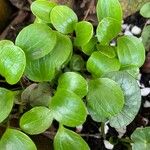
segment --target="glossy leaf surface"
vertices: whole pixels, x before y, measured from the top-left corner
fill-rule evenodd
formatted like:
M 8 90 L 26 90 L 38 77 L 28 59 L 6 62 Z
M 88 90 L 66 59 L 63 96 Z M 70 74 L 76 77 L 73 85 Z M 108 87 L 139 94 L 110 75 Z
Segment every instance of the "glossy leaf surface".
M 49 23 L 50 21 L 51 23 L 50 19 L 50 15 L 51 11 L 56 5 L 55 3 L 47 1 L 41 1 L 38 0 L 34 1 L 31 5 L 31 10 L 34 15 L 43 20 Z
M 99 77 L 103 74 L 113 71 L 118 71 L 120 68 L 120 64 L 117 58 L 112 58 L 108 57 L 100 52 L 98 50 L 97 52 L 93 52 L 89 59 L 88 58 L 87 65 L 87 70 L 94 76 Z
M 89 42 L 93 35 L 93 27 L 91 23 L 86 21 L 83 21 L 76 23 L 75 28 L 76 37 L 74 41 L 75 46 L 83 46 Z
M 150 127 L 146 127 L 144 128 L 137 128 L 133 133 L 131 136 L 131 138 L 134 143 L 132 145 L 132 149 L 135 150 L 149 150 L 150 146 L 150 137 L 149 139 L 150 135 Z
M 52 29 L 46 25 L 45 24 L 35 23 L 36 24 L 32 24 L 26 27 L 22 30 L 20 32 L 17 37 L 15 42 L 17 46 L 18 46 L 23 49 L 25 53 L 27 58 L 30 62 L 30 60 L 38 59 L 45 56 L 46 55 L 51 52 L 54 47 L 56 43 L 56 35 L 54 31 L 52 31 Z
M 35 145 L 31 139 L 25 134 L 20 131 L 13 129 L 8 128 L 5 132 L 0 141 L 0 149 L 3 150 L 37 150 L 36 146 Z
M 141 98 L 140 89 L 138 85 L 136 80 L 130 75 L 125 71 L 121 71 L 117 72 L 112 72 L 108 74 L 105 76 L 103 76 L 111 79 L 118 83 L 123 91 L 125 100 L 124 106 L 121 112 L 115 116 L 111 118 L 110 119 L 110 125 L 113 127 L 118 128 L 122 128 L 130 124 L 134 119 L 138 112 L 141 105 Z
M 87 97 L 87 106 L 90 114 L 93 119 L 94 120 L 98 122 L 104 122 L 111 117 L 117 115 L 122 110 L 124 103 L 124 97 L 123 92 L 118 84 L 112 80 L 107 78 L 101 78 L 97 79 L 91 80 L 89 82 L 89 91 Z
M 97 35 L 98 41 L 99 41 L 101 45 L 109 45 L 110 41 L 118 35 L 118 34 L 121 30 L 121 23 L 119 21 L 112 18 L 107 17 L 107 18 L 102 19 L 102 20 L 98 25 L 96 32 L 96 37 Z
M 32 135 L 34 134 L 38 134 L 42 133 L 47 129 L 49 128 L 52 122 L 53 118 L 51 111 L 48 108 L 41 106 L 37 107 L 35 107 L 30 110 L 22 115 L 21 119 L 20 120 L 20 125 L 21 129 L 27 133 Z
M 58 82 L 58 86 L 57 88 L 58 90 L 62 88 L 68 90 L 72 91 L 73 92 L 79 96 L 79 97 L 83 98 L 85 95 L 86 97 L 86 95 L 88 91 L 88 87 L 87 82 L 80 74 L 73 72 L 67 72 L 63 74 L 62 74 L 59 79 Z
M 122 20 L 122 11 L 121 6 L 118 0 L 108 0 L 110 1 L 106 0 L 98 0 L 97 6 L 96 11 L 97 9 L 97 16 L 99 21 L 100 21 L 104 18 L 109 17 L 113 18 L 121 22 Z
M 7 118 L 12 109 L 14 101 L 14 96 L 13 92 L 3 88 L 0 88 L 0 98 L 1 96 L 0 101 L 0 123 L 5 119 Z
M 26 62 L 25 54 L 24 53 L 21 48 L 20 48 L 16 46 L 10 41 L 6 40 L 2 40 L 1 42 L 0 40 L 0 73 L 4 78 L 5 76 L 6 81 L 10 84 L 16 84 L 20 79 L 23 74 L 25 68 Z
M 59 89 L 55 94 L 50 103 L 49 107 L 53 112 L 54 118 L 59 122 L 64 125 L 72 127 L 83 124 L 85 122 L 87 114 L 85 105 L 84 104 L 84 103 L 79 96 L 78 96 L 74 93 L 68 90 L 64 89 Z
M 63 66 L 69 58 L 72 53 L 72 44 L 70 38 L 66 36 L 59 33 L 57 33 L 57 43 L 56 45 L 50 53 L 44 57 L 40 59 L 31 61 L 28 62 L 26 68 L 25 73 L 28 78 L 34 81 L 40 82 L 47 81 L 51 81 L 54 77 L 57 70 L 60 70 L 61 66 L 62 68 Z
M 85 150 L 90 150 L 90 149 L 86 142 L 76 133 L 72 131 L 61 126 L 58 131 L 54 139 L 54 146 L 55 150 L 76 150 L 80 148 L 80 149 Z
M 143 45 L 141 41 L 137 38 L 133 36 L 125 36 L 118 38 L 117 49 L 117 51 L 119 59 L 120 62 L 123 67 L 126 66 L 134 65 L 138 67 L 141 67 L 143 64 L 145 60 L 145 50 Z
M 50 15 L 51 21 L 51 22 L 57 31 L 58 30 L 60 32 L 65 34 L 72 33 L 74 29 L 75 25 L 76 24 L 78 20 L 77 16 L 73 11 L 72 9 L 66 6 L 62 6 L 63 5 L 59 6 L 55 6 L 52 10 Z

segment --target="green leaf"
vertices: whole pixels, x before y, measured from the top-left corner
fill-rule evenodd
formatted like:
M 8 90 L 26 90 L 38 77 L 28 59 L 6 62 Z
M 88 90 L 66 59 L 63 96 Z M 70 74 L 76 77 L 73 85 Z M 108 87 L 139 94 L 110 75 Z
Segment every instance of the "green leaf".
M 101 51 L 96 51 L 98 52 L 93 52 L 89 59 L 88 58 L 87 65 L 87 70 L 94 76 L 99 77 L 104 74 L 112 71 L 118 71 L 120 68 L 120 64 L 117 58 L 112 58 L 108 57 L 100 52 Z
M 26 27 L 22 30 L 21 31 L 18 35 L 15 42 L 17 46 L 21 47 L 24 51 L 28 60 L 31 60 L 38 59 L 45 56 L 46 55 L 50 52 L 51 52 L 54 47 L 56 43 L 56 36 L 54 32 L 51 28 L 44 24 L 34 23 L 36 24 L 32 24 Z
M 59 128 L 59 129 L 54 139 L 54 149 L 57 150 L 75 150 L 79 149 L 86 150 L 90 150 L 90 149 L 87 143 L 83 140 L 81 136 L 80 136 L 76 133 L 70 130 L 65 128 L 62 126 L 60 127 Z
M 46 1 L 41 1 L 38 0 L 34 1 L 31 5 L 31 10 L 34 15 L 48 23 L 52 22 L 50 20 L 50 15 L 51 11 L 56 5 L 57 4 L 52 2 Z
M 125 71 L 120 71 L 118 72 L 112 72 L 105 75 L 106 76 L 103 76 L 111 79 L 118 83 L 123 91 L 125 100 L 124 106 L 121 112 L 115 116 L 110 118 L 110 120 L 109 121 L 111 126 L 116 128 L 120 128 L 124 127 L 128 125 L 133 121 L 139 110 L 141 103 L 141 98 L 140 89 L 138 85 L 136 80 L 130 75 Z
M 100 21 L 104 18 L 109 17 L 113 18 L 121 22 L 122 20 L 122 11 L 121 6 L 118 0 L 108 0 L 110 1 L 104 0 L 98 0 L 97 6 L 96 11 L 97 9 L 97 16 L 99 21 Z
M 122 66 L 123 67 L 133 65 L 139 67 L 141 67 L 143 64 L 145 60 L 145 50 L 143 45 L 141 41 L 137 38 L 133 36 L 124 36 L 119 38 L 118 37 L 117 43 L 118 41 L 117 46 L 118 44 L 117 48 L 117 52 L 119 60 Z
M 96 49 L 97 39 L 98 38 L 93 37 L 87 44 L 83 45 L 81 50 L 83 50 L 81 51 L 87 55 L 91 55 L 94 51 L 98 50 Z
M 37 84 L 36 83 L 32 84 L 29 86 L 22 92 L 21 97 L 22 101 L 25 102 L 29 102 L 32 107 L 37 106 L 45 106 L 47 107 L 51 99 L 51 95 L 53 93 L 51 93 L 52 91 L 49 84 L 44 82 L 45 83 L 41 83 Z
M 74 93 L 68 90 L 64 89 L 59 89 L 55 94 L 50 103 L 49 107 L 53 112 L 54 118 L 59 122 L 64 125 L 68 126 L 73 127 L 83 124 L 85 122 L 87 114 L 86 108 L 83 101 L 82 102 L 81 98 Z
M 96 37 L 97 35 L 98 41 L 99 41 L 101 45 L 109 45 L 110 41 L 118 35 L 118 34 L 121 30 L 121 23 L 119 21 L 109 17 L 103 19 L 102 20 L 98 25 L 96 32 Z
M 63 5 L 59 6 L 55 6 L 52 10 L 50 15 L 51 21 L 51 22 L 57 31 L 58 30 L 60 32 L 65 34 L 72 33 L 74 29 L 75 25 L 76 24 L 78 20 L 77 16 L 73 11 L 73 10 L 66 6 L 62 6 Z
M 150 146 L 150 137 L 149 139 L 150 135 L 150 127 L 146 127 L 144 128 L 137 128 L 133 133 L 131 136 L 131 138 L 134 143 L 132 145 L 132 149 L 135 150 L 149 150 Z
M 0 98 L 1 96 L 0 101 L 0 123 L 5 119 L 7 118 L 11 111 L 13 106 L 14 100 L 14 96 L 13 92 L 8 90 L 4 88 L 0 88 Z
M 97 50 L 101 52 L 103 54 L 110 58 L 112 58 L 116 57 L 116 47 L 112 46 L 103 46 L 99 44 L 97 46 Z
M 89 42 L 93 35 L 93 25 L 89 22 L 85 21 L 81 21 L 81 22 L 76 23 L 75 28 L 76 38 L 74 40 L 74 45 L 77 46 L 83 46 Z
M 62 88 L 68 90 L 72 91 L 73 92 L 79 96 L 79 97 L 83 98 L 85 95 L 86 97 L 86 95 L 88 91 L 88 87 L 87 82 L 80 74 L 73 72 L 67 72 L 63 74 L 62 74 L 59 79 L 58 81 L 58 85 L 57 90 L 62 89 Z
M 82 55 L 78 55 L 74 54 L 71 59 L 69 65 L 71 70 L 76 71 L 81 71 L 85 69 L 85 62 L 81 56 Z
M 150 18 L 150 2 L 146 2 L 148 3 L 144 4 L 140 10 L 140 14 L 144 17 L 146 18 Z
M 34 134 L 39 134 L 43 132 L 49 128 L 53 120 L 53 117 L 51 112 L 48 108 L 41 106 L 37 107 L 35 107 L 30 110 L 22 115 L 21 120 L 20 118 L 20 123 L 19 123 L 22 130 L 29 134 L 33 135 Z
M 38 82 L 49 81 L 50 81 L 55 77 L 56 71 L 63 67 L 63 66 L 68 60 L 72 54 L 72 43 L 69 37 L 56 32 L 55 34 L 57 35 L 57 43 L 56 45 L 50 53 L 44 57 L 37 60 L 35 60 L 27 62 L 27 64 L 25 72 L 26 75 L 30 80 Z
M 98 122 L 104 122 L 109 119 L 110 119 L 110 117 L 114 116 L 121 112 L 122 109 L 124 104 L 124 97 L 123 92 L 118 84 L 112 80 L 107 78 L 100 78 L 98 79 L 90 80 L 89 83 L 89 91 L 87 97 L 87 106 L 90 114 L 93 119 L 94 120 Z
M 6 40 L 2 40 L 1 42 L 0 40 L 0 73 L 4 78 L 5 76 L 6 81 L 10 84 L 16 84 L 20 79 L 23 74 L 25 68 L 26 62 L 25 54 L 24 53 L 21 48 L 20 48 L 16 46 L 10 41 Z
M 20 131 L 13 129 L 8 128 L 5 132 L 0 141 L 0 149 L 3 150 L 37 150 L 36 146 L 35 145 L 31 139 L 25 134 Z
M 150 44 L 150 25 L 147 26 L 143 28 L 145 29 L 143 29 L 141 37 L 142 37 L 142 41 L 147 52 L 148 50 L 149 52 Z

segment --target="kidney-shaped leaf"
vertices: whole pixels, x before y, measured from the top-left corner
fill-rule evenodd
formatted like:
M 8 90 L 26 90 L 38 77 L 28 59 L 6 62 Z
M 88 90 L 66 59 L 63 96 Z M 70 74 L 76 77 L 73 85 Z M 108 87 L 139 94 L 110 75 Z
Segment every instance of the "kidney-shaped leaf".
M 150 146 L 150 127 L 147 127 L 143 128 L 138 128 L 135 130 L 131 136 L 131 138 L 134 143 L 132 143 L 132 149 L 135 150 L 149 150 Z
M 79 97 L 83 98 L 85 95 L 86 97 L 86 95 L 88 91 L 88 87 L 87 82 L 80 74 L 73 72 L 67 72 L 63 74 L 62 74 L 59 79 L 58 84 L 58 85 L 57 89 L 61 89 L 61 88 L 72 91 L 73 92 L 79 96 Z
M 43 20 L 47 22 L 48 23 L 52 22 L 50 20 L 50 13 L 52 9 L 56 6 L 56 3 L 51 2 L 47 1 L 41 1 L 38 0 L 34 1 L 31 5 L 31 11 L 32 11 L 34 15 Z
M 108 57 L 102 53 L 98 51 L 97 52 L 93 52 L 89 59 L 88 58 L 87 65 L 87 70 L 93 75 L 97 77 L 100 77 L 102 74 L 107 73 L 113 71 L 118 71 L 120 68 L 120 64 L 117 58 L 112 58 Z
M 118 41 L 117 51 L 118 57 L 120 62 L 123 67 L 126 66 L 134 65 L 140 67 L 142 66 L 145 60 L 145 50 L 143 45 L 141 41 L 137 38 L 133 36 L 125 36 L 118 38 L 117 43 Z
M 26 75 L 30 80 L 39 82 L 46 81 L 50 81 L 54 78 L 56 70 L 59 70 L 70 57 L 70 56 L 72 53 L 72 44 L 70 38 L 66 36 L 59 33 L 57 33 L 57 43 L 56 45 L 50 53 L 42 58 L 36 60 L 28 61 L 27 64 L 25 72 Z
M 56 36 L 54 32 L 53 32 L 51 28 L 44 24 L 36 23 L 34 24 L 32 24 L 26 27 L 22 30 L 21 31 L 18 35 L 15 42 L 17 46 L 21 47 L 24 51 L 28 60 L 38 59 L 45 56 L 46 55 L 50 52 L 51 52 L 54 47 L 56 43 Z
M 86 150 L 90 150 L 90 149 L 87 143 L 83 140 L 81 136 L 80 136 L 76 133 L 70 130 L 65 128 L 62 126 L 60 127 L 59 128 L 59 129 L 54 139 L 54 146 L 55 150 L 75 150 L 79 149 Z
M 121 22 L 122 20 L 122 11 L 121 6 L 118 0 L 108 0 L 110 1 L 106 0 L 98 0 L 97 6 L 96 10 L 97 8 L 97 16 L 99 21 L 100 21 L 104 18 L 109 17 L 113 18 Z
M 12 109 L 14 101 L 14 93 L 13 92 L 3 88 L 0 88 L 0 123 L 5 119 L 7 118 Z
M 139 110 L 141 103 L 141 96 L 139 87 L 136 80 L 130 75 L 125 71 L 117 71 L 119 72 L 114 72 L 108 73 L 108 74 L 103 77 L 105 77 L 109 78 L 113 80 L 119 84 L 124 93 L 124 95 L 125 101 L 124 106 L 121 112 L 115 116 L 110 118 L 110 125 L 113 127 L 118 128 L 122 128 L 126 126 L 132 122 L 137 114 Z
M 99 24 L 96 31 L 96 35 L 98 39 L 98 41 L 99 41 L 101 45 L 109 45 L 110 41 L 118 35 L 118 34 L 121 30 L 121 23 L 119 21 L 112 18 L 104 18 Z
M 5 77 L 6 81 L 10 84 L 16 84 L 20 79 L 23 74 L 25 68 L 26 62 L 25 54 L 24 53 L 21 48 L 20 48 L 16 46 L 10 41 L 6 40 L 2 40 L 1 42 L 0 40 L 0 74 Z
M 13 129 L 8 128 L 5 132 L 0 141 L 0 149 L 3 150 L 37 150 L 36 146 L 35 145 L 31 139 L 25 134 L 20 131 Z
M 53 117 L 51 112 L 48 108 L 41 106 L 37 107 L 32 108 L 30 111 L 29 111 L 23 114 L 23 115 L 20 120 L 20 125 L 21 129 L 27 133 L 32 135 L 35 134 L 39 134 L 43 132 L 50 127 L 51 123 L 52 123 Z
M 74 44 L 77 46 L 83 46 L 89 42 L 93 35 L 93 27 L 91 23 L 86 21 L 82 21 L 78 23 L 76 23 L 75 28 L 76 37 L 74 41 Z
M 89 91 L 87 97 L 87 106 L 90 114 L 93 119 L 94 120 L 99 122 L 103 121 L 102 122 L 117 114 L 122 110 L 124 103 L 124 97 L 123 92 L 118 84 L 112 80 L 107 78 L 101 78 L 97 79 L 91 80 L 89 82 Z
M 147 3 L 143 5 L 140 11 L 140 13 L 143 17 L 148 18 L 150 18 L 150 2 L 147 2 Z
M 54 118 L 59 122 L 62 124 L 73 127 L 83 124 L 85 122 L 87 114 L 86 108 L 83 101 L 82 102 L 81 98 L 74 93 L 68 90 L 63 89 L 59 89 L 55 94 L 51 101 L 50 102 L 49 108 L 53 111 Z
M 77 24 L 78 19 L 76 15 L 71 8 L 67 7 L 68 6 L 64 6 L 60 5 L 62 6 L 55 6 L 52 10 L 50 15 L 51 21 L 51 22 L 56 29 L 57 30 L 60 32 L 65 34 L 73 32 L 76 22 Z

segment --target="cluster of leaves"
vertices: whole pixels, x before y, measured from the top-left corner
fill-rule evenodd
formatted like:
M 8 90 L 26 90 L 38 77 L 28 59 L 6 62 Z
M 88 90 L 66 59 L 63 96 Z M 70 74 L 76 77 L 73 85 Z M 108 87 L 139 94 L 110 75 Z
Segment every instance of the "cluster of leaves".
M 90 22 L 84 21 L 79 21 L 73 10 L 68 7 L 44 0 L 37 0 L 32 3 L 31 9 L 36 18 L 34 23 L 24 28 L 18 35 L 16 39 L 15 44 L 7 40 L 0 41 L 0 73 L 6 80 L 10 84 L 16 84 L 23 75 L 32 81 L 37 82 L 32 84 L 21 92 L 21 104 L 29 103 L 33 108 L 23 114 L 20 119 L 19 124 L 22 131 L 8 127 L 0 141 L 0 149 L 7 150 L 14 150 L 18 149 L 27 150 L 36 150 L 36 146 L 26 134 L 33 135 L 42 133 L 48 129 L 55 119 L 60 125 L 54 139 L 54 148 L 57 150 L 75 150 L 79 148 L 85 150 L 90 149 L 87 143 L 76 133 L 66 127 L 75 127 L 84 123 L 88 114 L 97 122 L 104 122 L 109 121 L 111 126 L 117 128 L 121 128 L 130 124 L 138 112 L 141 102 L 140 90 L 136 81 L 136 78 L 139 72 L 139 67 L 144 63 L 145 57 L 145 53 L 144 46 L 138 38 L 131 36 L 121 36 L 122 10 L 118 0 L 99 0 L 97 4 L 97 15 L 99 23 L 95 35 L 93 26 Z M 9 115 L 13 107 L 16 97 L 16 92 L 0 88 L 0 123 L 3 123 Z M 111 41 L 116 41 L 118 46 L 111 46 Z M 82 58 L 83 54 L 88 59 L 87 62 Z M 82 54 L 77 56 L 76 51 Z M 55 82 L 58 87 L 54 88 Z M 133 135 L 133 140 L 137 137 Z M 88 71 L 90 75 L 85 74 Z

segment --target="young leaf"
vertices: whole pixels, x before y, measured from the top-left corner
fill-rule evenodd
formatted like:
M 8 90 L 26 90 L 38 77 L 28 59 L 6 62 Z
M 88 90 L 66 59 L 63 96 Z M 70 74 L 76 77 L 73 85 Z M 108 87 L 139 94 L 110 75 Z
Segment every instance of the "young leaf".
M 141 37 L 142 37 L 142 41 L 147 52 L 148 50 L 149 52 L 150 44 L 150 25 L 147 26 L 143 28 L 145 29 L 143 29 Z
M 110 1 L 106 0 L 98 0 L 97 6 L 96 11 L 97 9 L 97 16 L 99 21 L 100 21 L 104 18 L 109 17 L 113 18 L 121 22 L 122 20 L 122 11 L 121 6 L 118 0 L 108 0 Z
M 57 90 L 62 89 L 62 88 L 68 90 L 72 91 L 73 92 L 79 96 L 79 97 L 83 98 L 85 95 L 86 97 L 86 95 L 88 91 L 88 87 L 87 82 L 80 74 L 73 72 L 67 72 L 63 74 L 62 74 L 59 79 L 58 81 L 58 85 Z
M 91 55 L 94 51 L 98 50 L 96 48 L 97 41 L 98 43 L 97 38 L 93 37 L 87 44 L 83 45 L 81 50 L 83 50 L 81 51 L 87 55 Z
M 41 1 L 38 0 L 34 1 L 31 5 L 31 10 L 34 15 L 48 23 L 52 22 L 50 20 L 50 15 L 51 11 L 56 5 L 57 4 L 52 2 L 46 1 Z
M 25 68 L 26 62 L 25 54 L 24 53 L 21 48 L 20 48 L 16 46 L 10 41 L 6 40 L 2 40 L 1 42 L 0 40 L 0 73 L 4 78 L 5 76 L 6 81 L 10 84 L 16 84 L 20 79 L 23 74 Z
M 43 132 L 50 127 L 51 123 L 52 123 L 53 117 L 51 112 L 48 108 L 41 106 L 37 107 L 32 108 L 30 111 L 29 111 L 23 114 L 23 115 L 20 120 L 20 125 L 21 129 L 27 133 L 32 135 L 35 134 L 39 134 Z
M 0 98 L 1 96 L 0 101 L 0 123 L 5 119 L 7 118 L 12 109 L 14 101 L 14 96 L 13 92 L 3 88 L 0 88 Z
M 74 41 L 74 45 L 77 46 L 83 46 L 89 42 L 93 35 L 93 27 L 91 23 L 86 21 L 82 21 L 77 23 L 76 22 L 75 29 L 76 37 Z
M 32 24 L 26 27 L 22 30 L 21 31 L 18 35 L 15 42 L 17 46 L 21 47 L 24 51 L 29 61 L 31 60 L 38 59 L 45 56 L 46 55 L 51 52 L 54 47 L 56 43 L 56 35 L 52 30 L 51 28 L 44 24 L 34 23 L 36 24 Z
M 55 94 L 51 101 L 50 102 L 49 108 L 53 111 L 54 118 L 59 122 L 64 125 L 68 126 L 73 127 L 83 124 L 85 122 L 87 114 L 85 105 L 84 104 L 84 103 L 79 96 L 78 96 L 74 93 L 68 90 L 64 89 L 59 89 Z
M 118 34 L 121 30 L 121 24 L 118 20 L 108 17 L 103 19 L 102 20 L 99 24 L 96 31 L 96 35 L 101 45 L 109 45 L 110 41 L 118 35 Z
M 99 77 L 103 74 L 113 71 L 118 71 L 120 68 L 120 64 L 117 58 L 112 58 L 108 57 L 100 52 L 101 51 L 96 51 L 98 52 L 93 52 L 89 59 L 88 58 L 87 65 L 87 70 L 94 76 Z
M 118 84 L 112 80 L 111 80 L 107 78 L 98 78 L 100 79 L 90 80 L 89 83 L 89 91 L 87 97 L 87 106 L 90 114 L 93 119 L 94 120 L 98 122 L 104 122 L 111 117 L 116 115 L 116 114 L 120 113 L 123 107 L 124 103 L 124 97 L 123 92 Z
M 150 2 L 146 2 L 148 3 L 144 4 L 140 10 L 140 14 L 144 17 L 146 18 L 150 18 Z
M 56 29 L 57 30 L 60 32 L 65 34 L 72 33 L 74 29 L 75 25 L 76 24 L 78 20 L 77 16 L 73 11 L 73 10 L 66 6 L 62 6 L 63 5 L 59 6 L 55 6 L 52 10 L 50 15 L 51 21 L 51 22 Z
M 109 78 L 113 80 L 119 84 L 124 93 L 124 95 L 125 101 L 124 106 L 121 112 L 115 116 L 110 118 L 110 120 L 109 121 L 111 126 L 116 128 L 120 128 L 124 127 L 128 125 L 133 121 L 139 110 L 141 103 L 141 96 L 139 87 L 136 80 L 130 75 L 125 71 L 121 71 L 117 72 L 112 72 L 105 75 L 103 76 Z
M 90 149 L 86 142 L 76 133 L 70 130 L 65 128 L 62 126 L 60 127 L 59 128 L 59 129 L 54 139 L 54 149 L 57 150 L 76 150 L 80 148 L 80 149 L 85 150 L 90 150 Z
M 31 139 L 25 134 L 20 131 L 13 129 L 8 128 L 5 132 L 0 141 L 0 149 L 3 150 L 37 150 L 36 146 L 35 145 Z
M 133 65 L 139 67 L 141 67 L 143 64 L 145 60 L 145 50 L 143 45 L 141 41 L 137 38 L 133 36 L 125 36 L 118 38 L 117 42 L 118 40 L 117 52 L 119 60 L 122 66 L 123 67 Z
M 150 133 L 150 127 L 146 127 L 144 128 L 137 128 L 133 133 L 131 136 L 131 138 L 134 143 L 132 145 L 132 149 L 135 150 L 149 150 L 150 146 L 150 139 L 149 141 Z
M 27 64 L 25 72 L 26 75 L 30 80 L 40 82 L 46 81 L 50 81 L 54 78 L 56 71 L 60 69 L 68 60 L 69 59 L 71 54 L 72 54 L 72 45 L 71 41 L 69 37 L 56 32 L 55 34 L 57 35 L 57 43 L 56 45 L 50 53 L 44 57 L 36 60 L 30 61 L 27 62 Z

